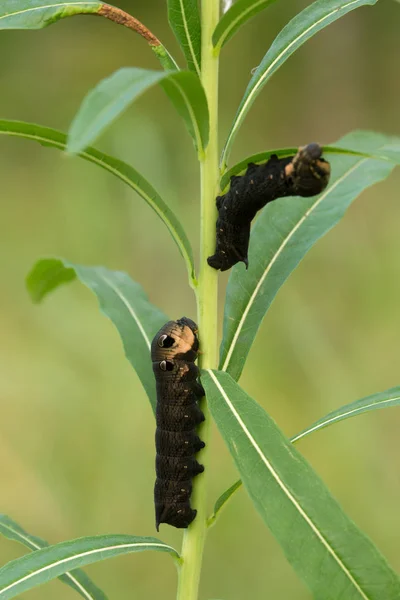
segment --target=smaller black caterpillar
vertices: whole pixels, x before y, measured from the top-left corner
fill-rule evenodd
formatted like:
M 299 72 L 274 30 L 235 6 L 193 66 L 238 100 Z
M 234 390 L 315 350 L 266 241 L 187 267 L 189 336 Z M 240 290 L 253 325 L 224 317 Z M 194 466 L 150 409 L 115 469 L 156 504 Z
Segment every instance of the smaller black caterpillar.
M 151 349 L 151 355 L 156 382 L 157 394 L 156 423 L 156 479 L 154 493 L 156 524 L 157 532 L 161 523 L 166 523 L 178 528 L 187 528 L 198 512 L 190 507 L 190 499 L 192 488 L 191 478 L 204 471 L 204 467 L 197 462 L 194 455 L 205 446 L 196 433 L 196 427 L 204 420 L 204 416 L 198 405 L 198 400 L 204 396 L 204 390 L 198 381 L 199 369 L 193 362 L 197 359 L 199 344 L 197 334 L 197 325 L 190 319 L 184 317 L 176 321 L 170 321 L 163 326 L 153 339 Z
M 268 203 L 278 198 L 289 196 L 298 196 L 309 197 L 321 193 L 327 185 L 330 177 L 330 164 L 322 158 L 322 148 L 317 144 L 313 143 L 298 150 L 297 155 L 279 159 L 276 155 L 272 155 L 267 163 L 259 164 L 249 163 L 246 172 L 243 176 L 232 176 L 230 182 L 230 189 L 225 195 L 217 197 L 216 202 L 219 215 L 216 226 L 216 249 L 215 254 L 207 259 L 208 264 L 215 269 L 225 271 L 242 260 L 248 268 L 248 251 L 251 222 L 258 211 Z

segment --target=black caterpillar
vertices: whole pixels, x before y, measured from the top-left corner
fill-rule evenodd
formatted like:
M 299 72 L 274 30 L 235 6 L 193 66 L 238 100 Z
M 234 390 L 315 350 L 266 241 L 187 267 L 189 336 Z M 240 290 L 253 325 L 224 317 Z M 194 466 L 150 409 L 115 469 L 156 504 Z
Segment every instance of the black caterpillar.
M 307 197 L 316 195 L 322 192 L 328 184 L 330 173 L 330 164 L 322 158 L 322 148 L 317 144 L 313 143 L 299 150 L 295 156 L 279 159 L 276 155 L 272 155 L 266 163 L 258 165 L 249 162 L 246 172 L 243 176 L 232 176 L 230 182 L 230 189 L 225 195 L 217 197 L 216 202 L 219 215 L 216 226 L 216 249 L 215 254 L 207 259 L 208 264 L 215 269 L 225 271 L 242 260 L 248 269 L 248 251 L 251 222 L 258 211 L 268 203 L 278 198 L 289 196 L 300 196 Z
M 204 471 L 204 467 L 197 462 L 194 455 L 205 446 L 196 433 L 196 427 L 204 420 L 204 416 L 198 405 L 198 400 L 205 395 L 204 390 L 198 381 L 199 369 L 193 362 L 197 359 L 199 344 L 197 334 L 197 325 L 190 319 L 184 317 L 176 321 L 170 321 L 160 329 L 153 340 L 151 348 L 151 354 L 156 381 L 157 395 L 156 422 L 156 479 L 154 492 L 156 523 L 157 532 L 161 523 L 167 523 L 178 528 L 187 528 L 198 512 L 190 507 L 190 499 L 192 488 L 191 478 Z

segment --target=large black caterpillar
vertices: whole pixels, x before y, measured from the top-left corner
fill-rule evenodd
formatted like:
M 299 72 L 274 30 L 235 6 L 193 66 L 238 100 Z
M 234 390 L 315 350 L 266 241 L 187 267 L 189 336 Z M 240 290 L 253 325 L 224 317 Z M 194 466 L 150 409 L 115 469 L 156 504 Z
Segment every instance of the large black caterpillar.
M 198 463 L 194 456 L 205 445 L 196 434 L 196 427 L 204 420 L 204 416 L 198 405 L 198 400 L 204 396 L 204 390 L 198 381 L 199 369 L 193 362 L 197 359 L 199 344 L 197 334 L 197 325 L 190 319 L 184 317 L 176 321 L 170 321 L 163 326 L 152 341 L 151 354 L 156 381 L 157 395 L 156 422 L 156 479 L 154 493 L 156 524 L 157 532 L 161 523 L 166 523 L 178 528 L 187 528 L 198 512 L 190 507 L 190 500 L 193 477 L 204 471 L 204 467 Z
M 223 272 L 242 260 L 248 268 L 248 251 L 251 222 L 258 211 L 268 203 L 278 198 L 289 196 L 300 196 L 307 197 L 316 195 L 322 192 L 328 184 L 330 173 L 330 164 L 322 158 L 322 148 L 314 143 L 298 150 L 297 155 L 279 159 L 276 155 L 272 155 L 267 163 L 259 164 L 249 163 L 246 172 L 243 176 L 232 176 L 230 182 L 230 189 L 225 195 L 217 197 L 216 201 L 219 214 L 216 225 L 216 249 L 215 254 L 207 259 L 208 265 Z

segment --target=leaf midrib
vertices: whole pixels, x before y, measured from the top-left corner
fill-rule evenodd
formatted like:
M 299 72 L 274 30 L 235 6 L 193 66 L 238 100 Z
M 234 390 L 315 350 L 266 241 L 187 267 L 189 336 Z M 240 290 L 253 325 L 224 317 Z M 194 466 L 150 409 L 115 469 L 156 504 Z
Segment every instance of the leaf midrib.
M 186 15 L 185 6 L 183 0 L 179 0 L 180 5 L 181 9 L 182 19 L 183 24 L 185 33 L 189 48 L 196 71 L 199 77 L 201 77 L 201 72 L 200 67 L 198 63 L 196 53 L 195 53 L 191 37 L 190 38 Z
M 82 5 L 99 5 L 102 3 L 99 1 L 80 1 L 76 2 L 64 2 L 53 4 L 51 4 L 39 7 L 34 7 L 15 12 L 11 13 L 7 13 L 6 15 L 0 16 L 0 20 L 6 18 L 16 16 L 22 14 L 39 10 L 44 10 L 50 8 L 55 8 L 59 6 Z
M 25 535 L 21 534 L 20 532 L 9 525 L 5 524 L 6 523 L 1 523 L 1 527 L 3 527 L 11 532 L 26 542 L 26 544 L 32 546 L 38 550 L 40 550 L 41 546 L 35 543 Z M 66 572 L 65 575 L 67 577 L 74 583 L 89 600 L 93 600 L 93 597 L 82 585 L 70 572 Z
M 102 274 L 101 273 L 100 277 L 114 292 L 126 307 L 136 323 L 136 324 L 150 351 L 151 347 L 151 343 L 150 340 L 145 331 L 136 313 L 132 307 L 128 300 L 120 290 L 120 289 L 113 284 L 107 277 Z
M 173 76 L 168 78 L 168 82 L 174 85 L 178 90 L 185 104 L 191 119 L 194 130 L 196 141 L 198 151 L 204 151 L 204 147 L 201 136 L 200 131 L 197 120 L 194 113 L 193 108 L 185 91 L 183 87 L 178 84 Z
M 175 553 L 175 550 L 171 547 L 164 544 L 148 543 L 141 542 L 139 543 L 121 544 L 119 545 L 109 546 L 80 553 L 57 561 L 49 565 L 47 565 L 35 571 L 30 573 L 24 577 L 17 580 L 5 588 L 0 589 L 0 594 L 1 594 L 37 575 L 64 563 L 86 556 L 102 552 L 106 552 L 118 549 L 121 549 L 133 547 L 154 547 L 167 548 Z

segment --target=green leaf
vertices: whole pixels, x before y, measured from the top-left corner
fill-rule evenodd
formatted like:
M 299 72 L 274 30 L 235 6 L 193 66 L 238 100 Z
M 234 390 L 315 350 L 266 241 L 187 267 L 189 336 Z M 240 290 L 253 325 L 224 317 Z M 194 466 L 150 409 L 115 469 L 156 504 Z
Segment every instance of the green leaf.
M 167 70 L 173 70 L 178 69 L 176 62 L 163 45 L 147 28 L 133 17 L 120 9 L 103 2 L 93 1 L 81 1 L 75 0 L 59 2 L 48 0 L 3 0 L 0 9 L 0 29 L 40 29 L 52 24 L 63 18 L 83 14 L 92 14 L 101 16 L 133 30 L 144 38 L 157 57 L 163 67 Z
M 19 542 L 30 549 L 34 551 L 49 547 L 49 544 L 43 540 L 26 532 L 15 522 L 5 515 L 0 514 L 0 534 L 4 535 L 7 539 Z M 59 577 L 60 581 L 67 584 L 82 596 L 88 600 L 108 600 L 105 595 L 90 579 L 81 569 L 76 569 L 70 573 L 67 572 Z
M 151 550 L 167 552 L 179 561 L 179 555 L 172 547 L 165 544 L 156 538 L 125 535 L 104 535 L 77 539 L 50 546 L 23 557 L 10 562 L 0 569 L 0 600 L 8 600 L 34 587 L 47 582 L 73 569 L 120 555 L 135 552 Z
M 58 2 L 47 0 L 2 0 L 0 8 L 0 29 L 41 29 L 63 18 L 81 14 L 94 14 L 98 13 L 104 3 L 97 1 L 80 1 L 74 0 Z
M 199 10 L 197 0 L 168 0 L 168 19 L 171 27 L 185 55 L 189 69 L 197 73 L 199 78 L 201 75 L 201 26 Z
M 125 183 L 140 195 L 155 212 L 165 224 L 184 258 L 192 287 L 196 284 L 192 249 L 184 230 L 178 219 L 147 180 L 142 177 L 135 169 L 122 161 L 91 148 L 79 153 L 80 157 L 99 166 L 108 171 Z M 50 146 L 65 151 L 67 139 L 65 134 L 50 128 L 43 127 L 30 123 L 16 121 L 0 120 L 0 135 L 6 135 L 28 139 L 38 142 L 44 146 Z
M 179 71 L 179 67 L 172 55 L 169 52 L 164 45 L 160 43 L 159 45 L 152 45 L 150 46 L 153 51 L 157 57 L 162 67 L 167 71 L 172 71 L 176 70 Z
M 330 185 L 323 193 L 316 197 L 306 198 L 282 198 L 267 205 L 258 218 L 252 230 L 249 251 L 249 268 L 246 272 L 242 265 L 235 266 L 232 270 L 227 288 L 224 321 L 224 332 L 221 347 L 220 370 L 228 371 L 236 381 L 240 376 L 250 349 L 262 321 L 276 294 L 287 278 L 314 244 L 341 219 L 351 202 L 366 188 L 386 178 L 395 166 L 394 162 L 344 154 L 331 155 L 332 175 Z M 338 145 L 342 148 L 390 158 L 400 163 L 400 139 L 367 132 L 355 132 L 339 140 Z
M 303 580 L 307 583 L 315 597 L 322 600 L 335 600 L 342 598 L 348 600 L 397 600 L 400 596 L 400 581 L 371 541 L 365 536 L 347 516 L 309 464 L 280 431 L 274 422 L 262 408 L 240 388 L 228 374 L 221 372 L 207 371 L 202 377 L 210 410 L 234 460 L 255 507 L 282 547 L 289 562 Z
M 213 45 L 218 54 L 222 47 L 234 35 L 241 26 L 251 18 L 275 2 L 277 0 L 237 0 L 221 18 L 213 34 L 212 39 Z
M 400 387 L 395 387 L 380 393 L 377 393 L 346 405 L 326 415 L 298 434 L 289 439 L 294 443 L 314 432 L 341 421 L 364 413 L 376 410 L 400 405 Z M 238 480 L 220 496 L 215 504 L 213 515 L 208 520 L 209 525 L 213 525 L 219 514 L 221 509 L 242 484 L 241 480 Z
M 160 84 L 185 122 L 193 141 L 201 159 L 208 144 L 209 136 L 209 115 L 207 99 L 201 81 L 193 73 L 185 71 L 173 74 L 161 81 Z
M 128 108 L 130 104 L 156 83 L 160 83 L 184 121 L 199 153 L 203 153 L 208 142 L 209 130 L 208 105 L 202 84 L 196 75 L 188 71 L 174 72 L 153 71 L 132 67 L 128 67 L 119 70 L 99 83 L 85 98 L 70 128 L 67 150 L 72 153 L 79 153 L 91 143 L 119 116 Z
M 34 302 L 39 302 L 49 293 L 65 282 L 71 281 L 76 277 L 94 293 L 98 299 L 101 311 L 110 319 L 117 329 L 123 343 L 126 356 L 137 373 L 155 411 L 156 401 L 156 390 L 150 352 L 152 338 L 168 319 L 161 311 L 150 303 L 141 286 L 130 278 L 126 273 L 109 270 L 103 267 L 88 267 L 76 265 L 61 259 L 43 259 L 37 263 L 27 277 L 27 287 Z
M 214 510 L 212 515 L 207 519 L 207 526 L 209 527 L 214 524 L 222 509 L 226 504 L 233 494 L 241 487 L 243 481 L 238 480 L 221 495 L 216 502 L 214 506 Z
M 255 72 L 248 85 L 235 117 L 222 154 L 221 164 L 224 167 L 228 159 L 231 147 L 238 130 L 254 101 L 265 84 L 280 67 L 300 46 L 315 34 L 349 12 L 361 6 L 375 4 L 378 0 L 318 0 L 305 9 L 289 22 L 278 35 Z
M 314 432 L 341 421 L 364 413 L 376 410 L 400 405 L 400 386 L 389 389 L 383 392 L 374 394 L 354 402 L 348 404 L 326 415 L 298 434 L 291 438 L 291 442 L 295 442 Z

